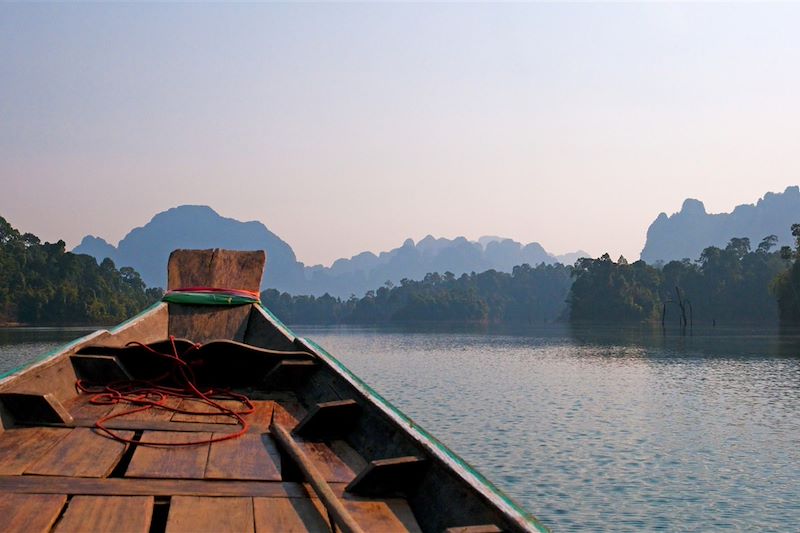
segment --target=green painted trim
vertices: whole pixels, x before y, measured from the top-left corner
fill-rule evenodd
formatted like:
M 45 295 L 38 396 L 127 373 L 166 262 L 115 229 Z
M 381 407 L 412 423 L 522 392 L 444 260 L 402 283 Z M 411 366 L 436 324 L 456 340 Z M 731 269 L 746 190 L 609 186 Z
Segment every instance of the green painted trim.
M 548 533 L 549 530 L 534 517 L 520 506 L 490 481 L 430 433 L 411 419 L 361 379 L 336 358 L 315 342 L 307 338 L 303 338 L 302 340 L 324 355 L 342 372 L 346 374 L 369 394 L 371 398 L 393 412 L 400 419 L 414 429 L 433 446 L 468 472 L 488 490 L 499 498 L 512 509 L 525 521 L 526 525 L 530 526 L 542 533 Z
M 233 306 L 257 303 L 260 300 L 243 296 L 233 295 L 229 295 L 218 293 L 182 292 L 177 292 L 173 291 L 162 298 L 163 302 L 191 305 L 216 305 Z

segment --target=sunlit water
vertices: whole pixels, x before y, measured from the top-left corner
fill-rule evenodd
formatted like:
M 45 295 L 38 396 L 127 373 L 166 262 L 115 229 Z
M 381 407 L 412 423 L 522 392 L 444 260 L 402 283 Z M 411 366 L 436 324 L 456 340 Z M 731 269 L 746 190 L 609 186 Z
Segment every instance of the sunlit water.
M 511 332 L 419 331 L 355 328 L 294 328 L 320 343 L 396 405 L 447 444 L 551 528 L 559 532 L 595 529 L 692 531 L 731 530 L 794 531 L 800 521 L 800 501 L 797 496 L 800 462 L 800 345 L 798 336 L 757 329 L 695 331 L 691 336 L 639 329 L 577 328 L 554 326 Z M 76 330 L 28 333 L 0 331 L 0 372 L 55 346 L 46 339 L 64 340 L 82 333 Z

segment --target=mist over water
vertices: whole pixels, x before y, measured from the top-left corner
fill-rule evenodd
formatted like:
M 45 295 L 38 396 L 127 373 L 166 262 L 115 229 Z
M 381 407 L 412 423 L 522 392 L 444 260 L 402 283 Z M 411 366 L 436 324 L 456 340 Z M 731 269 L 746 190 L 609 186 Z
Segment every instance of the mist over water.
M 697 329 L 685 336 L 675 329 L 662 334 L 660 328 L 573 327 L 562 325 L 513 330 L 360 328 L 348 327 L 296 327 L 297 333 L 316 340 L 393 403 L 482 472 L 509 495 L 555 531 L 581 531 L 593 529 L 688 531 L 735 530 L 783 531 L 800 520 L 796 489 L 800 471 L 800 335 L 759 327 Z M 77 329 L 0 329 L 0 372 L 8 370 L 87 331 Z

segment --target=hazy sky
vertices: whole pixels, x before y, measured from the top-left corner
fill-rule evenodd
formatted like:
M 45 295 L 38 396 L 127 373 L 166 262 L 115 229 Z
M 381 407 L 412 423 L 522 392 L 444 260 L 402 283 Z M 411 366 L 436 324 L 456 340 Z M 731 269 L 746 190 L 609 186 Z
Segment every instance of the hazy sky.
M 686 196 L 702 199 L 710 212 L 724 211 L 800 181 L 800 4 L 443 4 L 351 5 L 0 5 L 0 214 L 19 228 L 50 240 L 64 238 L 72 247 L 88 232 L 116 243 L 130 228 L 144 224 L 157 212 L 184 203 L 209 204 L 224 216 L 261 221 L 294 247 L 299 259 L 311 265 L 366 250 L 379 251 L 397 246 L 407 237 L 501 234 L 524 242 L 537 241 L 556 254 L 577 249 L 638 258 L 649 223 L 662 211 L 676 212 Z

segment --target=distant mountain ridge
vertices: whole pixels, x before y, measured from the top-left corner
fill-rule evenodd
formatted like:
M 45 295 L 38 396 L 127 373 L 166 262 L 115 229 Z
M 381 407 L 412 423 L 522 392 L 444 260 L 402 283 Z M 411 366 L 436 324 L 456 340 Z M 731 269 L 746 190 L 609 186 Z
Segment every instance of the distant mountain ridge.
M 791 224 L 800 222 L 800 186 L 790 186 L 782 193 L 768 192 L 754 204 L 739 205 L 730 213 L 708 214 L 702 201 L 686 198 L 680 211 L 669 216 L 662 212 L 648 228 L 646 242 L 641 254 L 641 259 L 651 264 L 660 261 L 680 260 L 684 258 L 696 259 L 706 247 L 713 246 L 724 247 L 732 237 L 749 237 L 754 248 L 765 236 L 773 234 L 778 237 L 778 245 L 791 245 L 793 241 L 790 230 Z
M 177 248 L 189 248 L 204 249 L 220 247 L 236 250 L 264 249 L 268 251 L 268 259 L 264 278 L 271 281 L 269 286 L 283 290 L 292 291 L 302 287 L 304 282 L 303 265 L 297 261 L 294 252 L 290 246 L 257 221 L 245 222 L 223 217 L 207 206 L 184 205 L 156 214 L 146 225 L 131 230 L 115 247 L 98 237 L 86 236 L 73 252 L 91 255 L 99 261 L 109 256 L 117 266 L 130 266 L 137 270 L 148 286 L 166 287 L 166 265 L 170 252 Z
M 131 230 L 115 247 L 99 237 L 86 236 L 73 252 L 94 256 L 99 261 L 109 256 L 117 266 L 130 266 L 137 270 L 148 285 L 164 287 L 166 283 L 166 264 L 169 253 L 175 248 L 195 248 L 264 249 L 267 254 L 267 265 L 264 278 L 264 288 L 273 288 L 293 294 L 329 294 L 346 298 L 353 294 L 359 296 L 388 282 L 398 284 L 403 278 L 421 280 L 429 272 L 451 272 L 456 275 L 493 269 L 509 273 L 516 265 L 563 262 L 570 264 L 587 253 L 581 251 L 561 256 L 550 255 L 539 243 L 524 244 L 494 236 L 482 237 L 477 243 L 460 236 L 454 239 L 426 237 L 418 242 L 408 239 L 398 248 L 377 254 L 365 252 L 335 261 L 329 268 L 319 265 L 308 267 L 298 261 L 291 247 L 259 221 L 244 222 L 223 217 L 207 206 L 184 205 L 156 214 L 145 226 Z
M 364 252 L 347 259 L 339 259 L 327 268 L 320 265 L 306 268 L 306 276 L 311 294 L 329 293 L 338 296 L 346 297 L 352 294 L 358 295 L 381 286 L 387 281 L 397 284 L 404 278 L 418 280 L 431 272 L 450 272 L 457 276 L 465 273 L 486 271 L 492 269 L 503 272 L 511 272 L 513 267 L 526 263 L 534 267 L 541 263 L 552 264 L 558 262 L 574 263 L 578 257 L 585 257 L 589 255 L 582 251 L 558 256 L 548 253 L 540 244 L 535 242 L 524 245 L 511 239 L 495 237 L 482 237 L 476 242 L 459 237 L 453 239 L 437 238 L 429 235 L 415 244 L 412 239 L 407 239 L 402 246 L 377 255 L 371 252 Z

